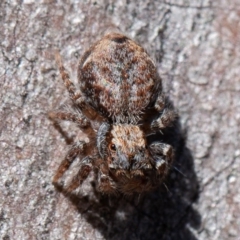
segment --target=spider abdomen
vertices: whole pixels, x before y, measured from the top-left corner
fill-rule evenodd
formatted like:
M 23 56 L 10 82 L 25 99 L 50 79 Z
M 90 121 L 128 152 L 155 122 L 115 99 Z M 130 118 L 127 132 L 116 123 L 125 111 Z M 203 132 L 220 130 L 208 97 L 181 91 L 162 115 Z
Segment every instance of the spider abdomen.
M 123 35 L 116 33 L 107 35 L 93 46 L 84 55 L 78 67 L 78 76 L 81 90 L 88 103 L 94 108 L 101 112 L 104 117 L 109 117 L 114 121 L 123 123 L 126 122 L 134 122 L 147 106 L 154 101 L 157 92 L 161 91 L 161 81 L 157 73 L 155 65 L 145 50 L 132 40 Z

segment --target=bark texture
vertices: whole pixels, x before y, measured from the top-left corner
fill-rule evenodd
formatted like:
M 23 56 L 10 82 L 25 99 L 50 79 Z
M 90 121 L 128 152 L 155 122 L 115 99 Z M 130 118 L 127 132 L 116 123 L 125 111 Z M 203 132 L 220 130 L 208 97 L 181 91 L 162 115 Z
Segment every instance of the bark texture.
M 43 0 L 39 1 L 27 0 L 1 0 L 0 5 L 0 137 L 0 239 L 122 239 L 159 239 L 194 240 L 217 239 L 239 239 L 240 229 L 240 80 L 239 72 L 240 58 L 240 1 L 180 0 L 153 0 L 139 1 L 117 0 L 76 1 L 72 0 Z M 47 112 L 67 103 L 68 95 L 60 78 L 54 58 L 54 50 L 59 49 L 65 64 L 73 79 L 76 80 L 76 68 L 79 57 L 89 45 L 99 39 L 105 31 L 118 28 L 146 48 L 156 61 L 165 89 L 180 115 L 180 128 L 169 133 L 169 137 L 176 145 L 176 160 L 174 166 L 165 183 L 154 192 L 136 199 L 100 196 L 93 193 L 89 183 L 84 184 L 81 200 L 73 196 L 66 197 L 56 191 L 51 183 L 53 174 L 66 152 L 67 145 L 63 137 L 46 117 Z M 65 124 L 64 129 L 74 136 L 77 130 L 70 124 Z

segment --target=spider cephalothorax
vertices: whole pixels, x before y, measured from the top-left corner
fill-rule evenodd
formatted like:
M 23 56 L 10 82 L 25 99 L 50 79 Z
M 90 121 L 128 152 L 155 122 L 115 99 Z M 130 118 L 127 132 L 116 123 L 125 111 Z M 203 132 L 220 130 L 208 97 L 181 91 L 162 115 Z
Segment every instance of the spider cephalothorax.
M 120 192 L 125 194 L 140 193 L 156 187 L 167 173 L 173 159 L 173 148 L 162 141 L 160 135 L 161 131 L 172 124 L 176 116 L 174 110 L 166 105 L 166 101 L 162 91 L 161 80 L 157 73 L 155 65 L 143 48 L 127 37 L 118 33 L 110 33 L 92 46 L 83 56 L 79 63 L 78 70 L 79 89 L 75 88 L 62 64 L 59 55 L 57 59 L 63 81 L 69 92 L 75 112 L 74 113 L 58 112 L 49 113 L 52 120 L 59 119 L 72 121 L 78 124 L 81 131 L 87 134 L 89 138 L 88 142 L 76 142 L 69 151 L 60 166 L 53 180 L 55 185 L 60 185 L 60 180 L 76 158 L 81 160 L 70 183 L 62 186 L 66 192 L 71 192 L 79 187 L 91 171 L 95 171 L 98 188 L 102 193 L 113 193 Z

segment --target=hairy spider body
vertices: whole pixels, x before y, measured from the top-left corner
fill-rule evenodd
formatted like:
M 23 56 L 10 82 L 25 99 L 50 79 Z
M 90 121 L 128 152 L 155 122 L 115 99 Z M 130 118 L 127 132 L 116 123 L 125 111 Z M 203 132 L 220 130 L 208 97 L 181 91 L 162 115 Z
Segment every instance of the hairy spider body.
M 98 110 L 104 117 L 110 119 L 114 122 L 136 124 L 141 117 L 141 114 L 144 109 L 156 99 L 156 93 L 161 91 L 161 82 L 153 62 L 144 50 L 144 49 L 125 36 L 117 34 L 111 34 L 106 36 L 87 51 L 80 62 L 78 69 L 78 76 L 80 84 L 80 88 L 87 101 L 93 108 Z
M 60 180 L 77 157 L 81 160 L 76 173 L 69 183 L 62 186 L 65 192 L 71 192 L 80 187 L 91 171 L 95 171 L 98 188 L 100 192 L 109 194 L 119 192 L 125 194 L 139 193 L 153 189 L 160 183 L 168 171 L 173 159 L 173 147 L 161 141 L 161 131 L 171 125 L 175 119 L 176 114 L 172 108 L 166 105 L 166 100 L 162 91 L 161 79 L 152 60 L 143 48 L 127 37 L 118 33 L 110 33 L 92 46 L 83 56 L 78 65 L 79 90 L 75 88 L 58 55 L 57 60 L 62 78 L 71 98 L 75 113 L 51 112 L 49 116 L 53 120 L 59 119 L 71 121 L 77 123 L 80 129 L 88 135 L 90 142 L 77 142 L 72 146 L 59 167 L 53 181 L 56 186 L 61 185 Z

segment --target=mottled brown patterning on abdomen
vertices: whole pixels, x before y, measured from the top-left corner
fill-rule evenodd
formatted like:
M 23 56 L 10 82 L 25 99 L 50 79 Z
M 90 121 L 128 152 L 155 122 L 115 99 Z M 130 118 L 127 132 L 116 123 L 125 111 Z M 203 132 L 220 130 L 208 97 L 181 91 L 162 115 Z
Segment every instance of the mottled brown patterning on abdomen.
M 125 122 L 134 123 L 138 120 L 139 116 L 150 103 L 152 103 L 155 98 L 156 92 L 161 91 L 161 81 L 156 71 L 154 64 L 143 48 L 127 37 L 120 34 L 114 33 L 115 34 L 108 35 L 100 41 L 95 44 L 91 49 L 91 54 L 87 53 L 85 58 L 80 63 L 78 69 L 80 88 L 86 99 L 88 99 L 91 106 L 97 110 L 102 112 L 103 116 L 112 117 L 112 121 L 121 123 Z

